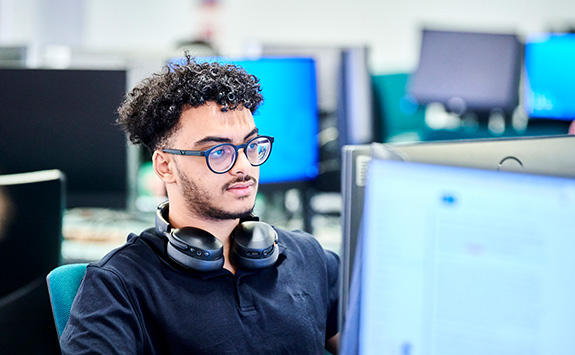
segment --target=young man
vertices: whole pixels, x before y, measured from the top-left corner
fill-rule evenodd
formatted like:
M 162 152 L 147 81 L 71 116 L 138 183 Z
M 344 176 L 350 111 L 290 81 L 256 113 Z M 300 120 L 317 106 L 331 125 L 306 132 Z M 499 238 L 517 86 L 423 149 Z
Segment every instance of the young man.
M 71 311 L 70 319 L 61 337 L 62 353 L 141 354 L 322 354 L 324 347 L 333 352 L 337 351 L 338 258 L 334 253 L 324 250 L 311 235 L 297 231 L 285 231 L 254 220 L 251 216 L 258 188 L 259 166 L 268 159 L 274 139 L 257 130 L 252 116 L 262 101 L 258 79 L 236 66 L 213 63 L 199 63 L 187 56 L 184 64 L 170 66 L 163 72 L 146 79 L 130 92 L 119 110 L 119 122 L 133 143 L 143 144 L 153 151 L 153 167 L 165 184 L 170 203 L 159 206 L 156 226 L 137 235 L 131 234 L 126 244 L 89 266 Z

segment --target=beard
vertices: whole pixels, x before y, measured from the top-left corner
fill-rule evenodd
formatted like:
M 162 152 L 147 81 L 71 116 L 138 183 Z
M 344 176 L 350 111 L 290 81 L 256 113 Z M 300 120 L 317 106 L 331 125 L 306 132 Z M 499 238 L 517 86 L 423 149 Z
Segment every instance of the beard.
M 253 211 L 255 202 L 249 207 L 244 210 L 238 211 L 231 211 L 218 207 L 213 204 L 214 198 L 208 191 L 202 188 L 178 170 L 177 174 L 182 184 L 182 190 L 188 209 L 193 213 L 200 217 L 213 220 L 224 220 L 244 218 L 250 215 Z M 247 175 L 242 178 L 235 179 L 226 184 L 223 188 L 224 191 L 227 187 L 234 183 L 252 180 L 254 182 L 254 186 L 257 186 L 257 180 L 249 175 Z M 246 195 L 245 199 L 250 198 Z

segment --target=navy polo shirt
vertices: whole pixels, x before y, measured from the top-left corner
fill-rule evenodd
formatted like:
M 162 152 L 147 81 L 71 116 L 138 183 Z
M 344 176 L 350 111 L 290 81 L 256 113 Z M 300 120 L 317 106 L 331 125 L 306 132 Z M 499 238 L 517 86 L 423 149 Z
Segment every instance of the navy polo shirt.
M 235 275 L 225 269 L 201 273 L 184 268 L 173 262 L 166 254 L 166 238 L 149 229 L 138 236 L 132 234 L 125 245 L 113 251 L 97 263 L 90 264 L 71 310 L 70 319 L 60 339 L 63 353 L 78 354 L 170 354 L 323 354 L 325 341 L 337 333 L 338 258 L 335 253 L 323 249 L 313 236 L 299 231 L 278 231 L 280 254 L 275 266 L 257 270 L 237 270 Z

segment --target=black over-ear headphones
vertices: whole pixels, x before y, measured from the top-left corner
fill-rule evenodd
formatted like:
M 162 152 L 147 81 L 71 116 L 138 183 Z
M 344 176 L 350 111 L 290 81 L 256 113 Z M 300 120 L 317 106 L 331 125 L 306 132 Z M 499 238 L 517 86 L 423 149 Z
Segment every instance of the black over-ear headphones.
M 167 200 L 158 206 L 156 213 L 156 233 L 168 237 L 167 253 L 170 258 L 182 266 L 198 271 L 211 271 L 220 269 L 224 266 L 223 245 L 216 237 L 204 230 L 192 227 L 172 228 L 168 221 L 169 204 Z M 237 227 L 232 231 L 231 238 L 230 260 L 237 267 L 247 269 L 261 269 L 272 265 L 277 261 L 279 254 L 277 243 L 278 239 L 277 233 L 269 224 L 262 222 L 255 216 L 241 220 Z

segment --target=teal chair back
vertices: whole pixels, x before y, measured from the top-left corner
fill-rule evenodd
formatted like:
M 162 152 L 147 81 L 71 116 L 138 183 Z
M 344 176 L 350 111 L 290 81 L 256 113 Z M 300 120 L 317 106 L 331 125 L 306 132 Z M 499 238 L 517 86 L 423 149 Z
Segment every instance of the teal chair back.
M 59 338 L 68 321 L 72 304 L 82 280 L 85 274 L 87 263 L 75 263 L 62 265 L 54 269 L 48 274 L 46 278 L 52 311 Z

